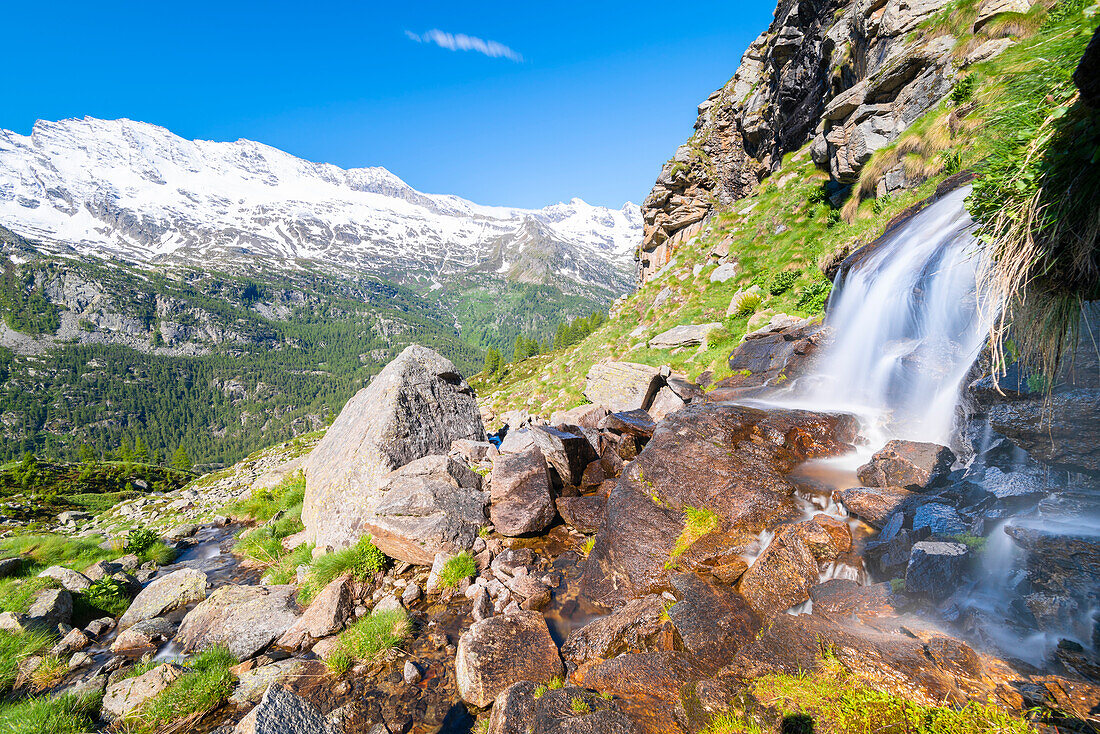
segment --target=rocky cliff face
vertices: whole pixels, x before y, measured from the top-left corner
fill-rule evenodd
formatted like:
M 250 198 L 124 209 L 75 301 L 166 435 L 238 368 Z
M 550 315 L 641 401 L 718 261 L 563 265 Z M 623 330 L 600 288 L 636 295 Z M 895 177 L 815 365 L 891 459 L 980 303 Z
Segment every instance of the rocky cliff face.
M 993 57 L 1013 42 L 988 21 L 1002 13 L 1028 11 L 1028 0 L 987 0 L 961 21 L 969 26 L 965 42 L 952 36 L 946 23 L 934 22 L 953 12 L 947 0 L 781 0 L 771 26 L 748 47 L 734 76 L 699 105 L 694 134 L 665 165 L 643 206 L 644 234 L 638 257 L 638 279 L 641 284 L 670 260 L 678 246 L 701 231 L 710 213 L 751 193 L 758 183 L 781 164 L 783 155 L 810 143 L 814 163 L 830 173 L 832 190 L 842 197 L 874 153 L 892 142 L 950 92 L 966 66 Z M 900 164 L 880 174 L 874 184 L 879 196 L 913 184 Z

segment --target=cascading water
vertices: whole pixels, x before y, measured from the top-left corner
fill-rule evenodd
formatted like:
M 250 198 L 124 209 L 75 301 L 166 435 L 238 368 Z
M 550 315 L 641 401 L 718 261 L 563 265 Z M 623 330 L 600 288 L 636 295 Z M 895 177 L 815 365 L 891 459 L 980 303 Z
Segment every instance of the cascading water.
M 861 416 L 869 439 L 878 445 L 893 437 L 948 444 L 961 385 L 981 349 L 995 310 L 979 302 L 977 284 L 978 261 L 971 232 L 973 225 L 963 203 L 970 190 L 962 187 L 924 209 L 838 276 L 825 322 L 834 335 L 817 362 L 814 374 L 801 380 L 788 400 L 804 407 L 849 412 Z

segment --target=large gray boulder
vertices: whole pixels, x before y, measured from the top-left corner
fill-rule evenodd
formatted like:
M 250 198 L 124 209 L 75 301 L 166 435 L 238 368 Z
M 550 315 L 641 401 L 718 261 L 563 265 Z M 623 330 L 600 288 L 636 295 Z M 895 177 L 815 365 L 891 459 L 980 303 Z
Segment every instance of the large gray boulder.
M 324 717 L 318 709 L 295 693 L 277 683 L 270 686 L 264 694 L 259 705 L 254 708 L 241 720 L 233 731 L 233 734 L 335 734 L 341 730 Z
M 485 525 L 488 494 L 481 489 L 481 477 L 462 463 L 448 456 L 428 456 L 414 461 L 386 476 L 379 488 L 381 498 L 372 511 L 365 512 L 355 532 L 359 535 L 371 535 L 373 543 L 389 557 L 417 565 L 430 565 L 437 553 L 457 554 L 472 547 L 480 528 Z
M 297 589 L 293 586 L 254 586 L 226 585 L 219 588 L 187 614 L 182 623 L 175 639 L 184 652 L 192 652 L 218 645 L 226 646 L 240 661 L 255 655 L 283 634 L 295 623 L 299 616 L 295 600 Z
M 662 380 L 661 369 L 647 365 L 627 362 L 601 362 L 593 365 L 587 374 L 584 394 L 592 403 L 605 405 L 613 411 L 624 411 L 647 408 L 661 385 Z
M 184 568 L 152 581 L 138 594 L 120 619 L 118 625 L 120 632 L 141 621 L 158 617 L 191 603 L 205 599 L 208 582 L 206 574 L 198 570 Z
M 951 595 L 958 588 L 968 560 L 968 549 L 964 544 L 955 542 L 933 541 L 924 541 L 913 544 L 905 576 L 905 589 L 907 593 L 924 595 L 935 600 L 943 599 Z
M 474 393 L 451 362 L 428 348 L 411 344 L 348 402 L 304 464 L 307 486 L 303 515 L 308 540 L 320 546 L 343 547 L 355 544 L 361 535 L 359 528 L 364 517 L 375 510 L 383 495 L 380 489 L 387 474 L 417 459 L 431 455 L 446 455 L 455 440 L 486 441 L 486 435 Z
M 101 712 L 108 721 L 116 721 L 124 717 L 146 701 L 162 691 L 183 674 L 184 670 L 181 666 L 168 663 L 152 669 L 139 676 L 117 682 L 108 686 L 103 699 Z
M 464 701 L 479 707 L 488 706 L 502 692 L 516 682 L 527 681 L 542 683 L 563 675 L 564 670 L 557 646 L 551 638 L 544 616 L 537 612 L 520 612 L 487 618 L 475 623 L 460 637 L 456 658 L 456 675 L 459 692 Z
M 51 566 L 37 575 L 41 578 L 49 578 L 55 580 L 64 588 L 73 593 L 79 593 L 88 589 L 91 585 L 91 580 L 83 574 L 68 568 L 60 566 Z
M 29 608 L 26 621 L 29 626 L 42 626 L 53 629 L 61 625 L 71 624 L 73 611 L 73 597 L 67 589 L 49 588 L 39 592 Z
M 708 336 L 711 332 L 722 327 L 722 323 L 716 322 L 694 325 L 682 325 L 676 326 L 650 339 L 649 347 L 655 349 L 674 349 L 705 344 Z

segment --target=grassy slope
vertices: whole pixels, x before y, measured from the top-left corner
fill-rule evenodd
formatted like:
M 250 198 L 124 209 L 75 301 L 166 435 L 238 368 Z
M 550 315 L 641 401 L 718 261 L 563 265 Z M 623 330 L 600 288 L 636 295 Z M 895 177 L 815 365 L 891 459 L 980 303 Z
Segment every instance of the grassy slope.
M 550 412 L 582 404 L 585 373 L 600 360 L 630 361 L 653 365 L 667 364 L 694 379 L 709 371 L 715 380 L 728 376 L 727 356 L 749 330 L 767 321 L 767 311 L 813 317 L 813 308 L 798 307 L 803 294 L 824 278 L 819 267 L 825 258 L 858 248 L 879 236 L 892 217 L 931 194 L 950 173 L 979 164 L 991 149 L 980 133 L 983 125 L 1000 101 L 1005 61 L 1000 57 L 971 67 L 973 90 L 933 107 L 892 144 L 874 154 L 846 200 L 834 209 L 822 198 L 822 187 L 829 177 L 813 165 L 806 147 L 786 157 L 780 169 L 765 180 L 754 194 L 718 211 L 700 236 L 675 252 L 675 265 L 631 295 L 616 316 L 582 342 L 570 348 L 508 366 L 497 378 L 481 374 L 470 379 L 484 404 L 497 414 L 516 408 L 548 417 Z M 958 39 L 955 55 L 960 57 L 988 38 L 1004 33 L 1026 38 L 1038 29 L 1046 12 L 1040 3 L 1026 15 L 1006 14 L 977 34 L 970 32 L 976 12 L 975 0 L 958 0 L 923 26 L 921 33 L 952 32 Z M 648 348 L 645 341 L 675 325 L 721 322 L 724 328 L 712 334 L 706 349 L 662 350 Z M 755 318 L 725 315 L 733 294 L 755 282 L 764 285 L 764 299 Z M 874 200 L 875 183 L 882 174 L 899 163 L 920 185 L 890 197 Z M 737 277 L 722 284 L 709 281 L 714 265 L 709 256 L 715 245 L 728 238 L 730 257 L 738 262 Z M 799 271 L 795 285 L 780 295 L 768 294 L 767 285 L 779 271 Z M 666 287 L 673 293 L 662 305 L 653 307 L 658 294 Z

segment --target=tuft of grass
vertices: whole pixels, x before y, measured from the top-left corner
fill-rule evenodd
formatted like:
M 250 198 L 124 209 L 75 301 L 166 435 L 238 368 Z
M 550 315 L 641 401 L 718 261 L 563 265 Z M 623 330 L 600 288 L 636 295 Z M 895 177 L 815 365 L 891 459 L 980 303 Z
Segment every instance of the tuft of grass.
M 55 655 L 46 655 L 30 674 L 29 679 L 32 687 L 37 691 L 44 691 L 58 684 L 68 674 L 68 666 L 66 661 Z
M 0 704 L 0 731 L 16 734 L 78 734 L 96 729 L 92 717 L 98 708 L 101 698 L 98 694 L 82 697 L 68 695 L 55 698 L 47 697 L 28 699 L 15 703 Z
M 30 630 L 20 633 L 16 633 L 0 630 L 0 693 L 4 693 L 10 690 L 14 684 L 18 671 L 18 667 L 21 661 L 44 650 L 53 644 L 54 638 L 52 634 L 36 630 Z
M 555 676 L 548 681 L 546 685 L 549 690 L 555 690 L 563 688 L 565 683 L 564 678 L 560 676 Z
M 586 558 L 592 551 L 594 547 L 596 540 L 595 536 L 589 536 L 584 542 L 582 546 L 582 552 Z
M 549 689 L 546 684 L 539 684 L 535 689 L 533 695 L 534 698 L 537 699 L 541 698 Z
M 889 581 L 892 593 L 897 594 L 902 593 L 905 589 L 905 578 L 894 578 Z
M 463 580 L 474 576 L 477 572 L 474 558 L 468 552 L 464 551 L 447 560 L 439 573 L 439 583 L 442 588 L 451 588 L 456 586 Z
M 261 522 L 268 522 L 279 510 L 293 515 L 293 510 L 298 509 L 297 514 L 300 518 L 300 508 L 304 501 L 306 481 L 303 472 L 298 472 L 285 479 L 275 487 L 255 490 L 249 497 L 226 507 L 226 511 L 233 515 L 243 515 Z
M 197 720 L 223 702 L 229 695 L 236 681 L 229 668 L 237 664 L 236 657 L 225 647 L 214 647 L 196 654 L 187 664 L 188 670 L 165 689 L 138 707 L 130 718 L 140 732 L 155 732 L 173 724 L 178 725 L 182 722 Z
M 373 660 L 400 645 L 412 633 L 412 625 L 406 613 L 400 609 L 381 612 L 363 617 L 340 633 L 337 645 L 332 654 L 326 659 L 326 663 L 331 671 L 338 674 L 345 672 L 354 660 Z
M 297 568 L 302 565 L 309 565 L 312 559 L 312 551 L 314 547 L 312 544 L 303 544 L 284 555 L 275 564 L 271 566 L 267 574 L 270 578 L 270 583 L 277 585 L 293 583 L 297 577 Z
M 570 702 L 570 709 L 575 714 L 586 714 L 591 712 L 591 707 L 587 700 L 579 696 L 577 697 L 573 697 Z
M 713 511 L 703 508 L 689 507 L 684 507 L 684 528 L 671 551 L 669 565 L 673 564 L 677 558 L 681 556 L 700 538 L 707 534 L 716 530 L 719 524 L 719 518 Z
M 159 540 L 149 546 L 138 555 L 142 560 L 147 562 L 151 561 L 159 566 L 163 566 L 172 563 L 176 556 L 176 552 L 163 542 Z
M 304 605 L 311 603 L 316 594 L 334 579 L 348 572 L 360 580 L 367 580 L 386 567 L 387 557 L 372 543 L 369 536 L 363 536 L 355 546 L 318 557 L 313 559 L 308 577 L 299 590 L 299 601 Z
M 966 545 L 969 550 L 973 552 L 980 552 L 984 550 L 987 544 L 987 538 L 967 533 L 964 533 L 951 536 L 953 540 Z
M 715 716 L 701 734 L 767 734 L 770 730 L 760 726 L 751 718 L 734 711 L 729 711 Z

